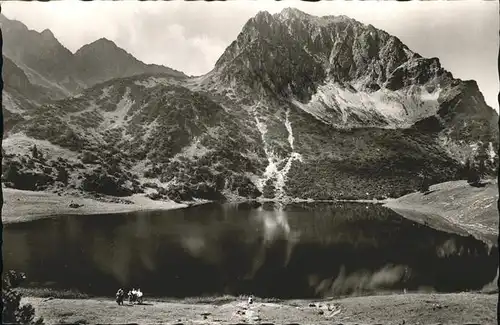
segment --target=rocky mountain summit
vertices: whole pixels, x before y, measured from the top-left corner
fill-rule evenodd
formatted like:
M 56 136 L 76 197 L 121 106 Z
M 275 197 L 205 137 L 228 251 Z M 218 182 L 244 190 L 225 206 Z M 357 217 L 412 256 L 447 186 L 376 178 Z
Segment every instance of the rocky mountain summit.
M 486 119 L 494 124 L 496 113 L 484 103 L 484 99 L 474 81 L 465 82 L 453 78 L 452 74 L 442 68 L 437 58 L 424 58 L 413 52 L 397 38 L 383 31 L 344 16 L 315 17 L 289 7 L 278 14 L 272 15 L 266 12 L 261 12 L 247 23 L 238 37 L 226 50 L 217 63 L 213 73 L 215 79 L 248 92 L 280 97 L 324 122 L 339 128 L 360 127 L 408 127 L 428 117 L 438 117 L 444 127 L 460 124 L 463 118 Z M 470 97 L 474 105 L 465 102 Z
M 196 198 L 214 200 L 250 198 L 293 199 L 335 199 L 396 197 L 418 189 L 423 181 L 434 183 L 466 177 L 467 169 L 477 165 L 485 171 L 494 170 L 498 162 L 498 114 L 486 104 L 475 82 L 458 80 L 442 68 L 437 58 L 424 58 L 387 33 L 344 16 L 315 17 L 291 8 L 274 15 L 262 11 L 247 22 L 241 32 L 220 57 L 212 71 L 200 77 L 190 77 L 168 68 L 144 64 L 111 42 L 103 39 L 84 46 L 74 54 L 65 50 L 49 31 L 39 33 L 23 29 L 20 22 L 1 20 L 6 49 L 10 47 L 7 39 L 21 38 L 30 45 L 25 55 L 14 49 L 5 50 L 4 78 L 6 86 L 3 107 L 8 126 L 3 148 L 5 152 L 3 178 L 8 186 L 27 189 L 77 190 L 108 195 L 123 196 L 144 192 L 152 198 L 186 201 Z M 49 66 L 58 62 L 57 69 L 48 71 Z M 39 44 L 30 38 L 49 40 Z M 34 53 L 42 53 L 36 62 Z

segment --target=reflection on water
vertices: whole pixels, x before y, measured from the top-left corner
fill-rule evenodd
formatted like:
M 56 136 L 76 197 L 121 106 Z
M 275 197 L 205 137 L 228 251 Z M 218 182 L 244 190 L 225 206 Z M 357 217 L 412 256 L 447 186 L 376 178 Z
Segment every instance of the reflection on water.
M 256 295 L 288 298 L 333 295 L 403 289 L 415 290 L 421 287 L 431 287 L 439 291 L 458 291 L 480 288 L 495 277 L 498 264 L 496 248 L 489 250 L 487 246 L 473 238 L 442 232 L 411 222 L 380 206 L 356 204 L 296 204 L 283 207 L 270 204 L 243 203 L 222 205 L 214 204 L 179 210 L 156 212 L 141 212 L 117 215 L 67 216 L 4 226 L 4 268 L 26 271 L 33 285 L 79 290 L 95 294 L 111 294 L 120 286 L 138 286 L 150 295 L 183 296 L 223 293 L 233 294 L 252 293 Z

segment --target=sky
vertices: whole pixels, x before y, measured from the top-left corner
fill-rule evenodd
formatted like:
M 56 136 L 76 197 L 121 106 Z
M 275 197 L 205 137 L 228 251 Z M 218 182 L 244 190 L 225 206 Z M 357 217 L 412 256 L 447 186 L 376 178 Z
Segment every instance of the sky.
M 409 48 L 425 57 L 438 57 L 443 67 L 452 72 L 456 78 L 476 80 L 488 104 L 498 111 L 497 95 L 500 88 L 498 73 L 499 29 L 499 1 L 470 0 L 458 1 L 416 1 L 406 2 L 384 1 L 324 1 L 318 2 L 258 0 L 237 0 L 222 2 L 186 1 L 100 1 L 84 2 L 72 0 L 44 2 L 6 1 L 2 3 L 2 13 L 9 18 L 19 20 L 32 29 L 39 31 L 49 28 L 62 44 L 73 52 L 82 46 L 103 37 L 108 38 L 143 62 L 161 64 L 184 72 L 189 75 L 199 75 L 209 72 L 225 49 L 237 36 L 246 22 L 261 10 L 276 13 L 287 7 L 293 7 L 314 15 L 346 15 L 366 24 L 370 24 L 400 38 Z

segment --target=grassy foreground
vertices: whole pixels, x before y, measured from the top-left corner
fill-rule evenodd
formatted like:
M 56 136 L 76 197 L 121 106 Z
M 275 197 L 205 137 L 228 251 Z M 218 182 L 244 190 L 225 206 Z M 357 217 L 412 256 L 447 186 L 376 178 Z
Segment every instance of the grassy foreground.
M 303 324 L 464 324 L 470 323 L 479 324 L 496 324 L 496 315 L 497 295 L 491 294 L 459 293 L 455 294 L 410 294 L 352 297 L 335 300 L 311 301 L 302 300 L 282 301 L 256 299 L 250 306 L 244 298 L 228 297 L 215 298 L 202 301 L 196 298 L 183 300 L 146 300 L 143 305 L 129 305 L 119 306 L 111 299 L 102 298 L 84 299 L 52 299 L 29 297 L 23 299 L 23 303 L 31 303 L 35 308 L 38 316 L 43 316 L 47 324 L 128 324 L 132 323 L 139 324 L 210 324 L 263 323 L 284 324 L 296 323 Z

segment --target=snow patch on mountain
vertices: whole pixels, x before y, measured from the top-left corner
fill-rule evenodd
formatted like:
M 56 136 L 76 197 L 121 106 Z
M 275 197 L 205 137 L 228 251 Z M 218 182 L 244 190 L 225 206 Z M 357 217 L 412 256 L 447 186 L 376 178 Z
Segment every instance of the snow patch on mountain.
M 283 186 L 282 184 L 281 189 L 284 187 L 286 180 L 288 176 L 288 173 L 291 167 L 291 164 L 296 160 L 303 162 L 303 160 L 301 154 L 297 152 L 295 152 L 294 143 L 295 138 L 294 137 L 293 132 L 292 125 L 289 118 L 290 112 L 290 111 L 289 107 L 286 111 L 285 116 L 285 121 L 284 123 L 286 128 L 288 132 L 288 137 L 287 137 L 290 147 L 292 151 L 287 161 L 285 166 L 281 172 L 283 181 Z
M 286 113 L 285 126 L 289 134 L 287 139 L 288 139 L 290 146 L 293 151 L 294 148 L 294 139 L 292 127 L 291 123 L 289 119 L 290 110 L 288 109 L 287 108 Z
M 494 161 L 497 156 L 495 149 L 492 142 L 489 142 L 488 147 L 488 152 L 489 158 L 491 162 L 495 162 Z
M 367 126 L 390 127 L 408 127 L 419 120 L 436 114 L 439 106 L 438 100 L 441 89 L 437 87 L 430 92 L 425 87 L 419 86 L 412 86 L 402 90 L 394 91 L 383 89 L 372 92 L 347 88 L 335 83 L 327 82 L 326 84 L 319 86 L 317 91 L 308 103 L 302 103 L 295 99 L 290 100 L 293 104 L 321 121 L 340 127 L 356 127 Z
M 257 128 L 261 136 L 262 141 L 264 145 L 264 151 L 268 160 L 268 164 L 261 178 L 255 182 L 257 188 L 258 188 L 262 193 L 266 184 L 270 179 L 274 179 L 275 195 L 275 199 L 283 199 L 287 196 L 284 189 L 286 182 L 288 173 L 294 160 L 302 161 L 302 157 L 299 153 L 294 151 L 294 137 L 291 123 L 289 117 L 290 112 L 289 109 L 286 110 L 284 124 L 288 132 L 288 136 L 287 139 L 292 151 L 287 158 L 282 158 L 276 155 L 266 141 L 267 127 L 262 118 L 259 118 L 257 114 L 257 108 L 261 107 L 261 102 L 259 102 L 250 109 L 254 117 Z M 285 164 L 281 169 L 277 168 L 285 162 Z
M 268 165 L 266 168 L 262 178 L 256 183 L 256 187 L 262 192 L 265 184 L 273 175 L 277 173 L 277 168 L 276 164 L 274 160 L 274 155 L 267 144 L 265 137 L 267 132 L 267 128 L 265 124 L 259 120 L 259 119 L 254 112 L 254 117 L 258 131 L 260 132 L 262 141 L 264 145 L 264 150 L 268 161 Z

